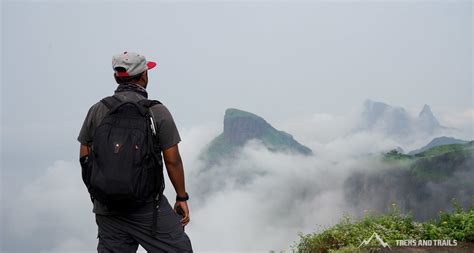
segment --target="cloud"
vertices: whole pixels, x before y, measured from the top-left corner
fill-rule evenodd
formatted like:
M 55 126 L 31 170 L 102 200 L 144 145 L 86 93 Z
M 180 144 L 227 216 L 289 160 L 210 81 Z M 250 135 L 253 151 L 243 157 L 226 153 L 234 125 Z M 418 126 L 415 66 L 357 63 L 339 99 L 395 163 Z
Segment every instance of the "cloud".
M 354 120 L 352 117 L 357 114 L 353 112 L 346 115 L 340 115 L 325 113 L 316 113 L 308 115 L 301 115 L 290 118 L 280 122 L 277 122 L 273 125 L 278 129 L 283 129 L 294 136 L 298 141 L 302 141 L 306 145 L 316 142 L 319 143 L 326 143 L 348 132 L 353 125 Z
M 200 151 L 221 131 L 221 125 L 206 125 L 181 129 L 182 142 L 180 148 L 185 166 L 187 189 L 191 196 L 189 203 L 192 221 L 186 229 L 196 251 L 252 251 L 285 250 L 297 240 L 299 232 L 308 233 L 322 229 L 337 222 L 344 213 L 357 214 L 360 208 L 347 201 L 346 180 L 357 172 L 369 172 L 388 169 L 367 153 L 376 154 L 398 146 L 397 142 L 379 133 L 362 132 L 350 135 L 343 135 L 353 124 L 354 115 L 342 116 L 327 114 L 317 114 L 306 117 L 296 117 L 286 122 L 280 122 L 276 127 L 292 134 L 297 140 L 313 149 L 315 156 L 308 156 L 270 152 L 259 142 L 255 140 L 248 142 L 239 154 L 238 159 L 225 161 L 221 165 L 207 168 L 199 158 Z M 3 195 L 4 200 L 2 233 L 4 252 L 95 252 L 97 229 L 89 197 L 81 179 L 79 162 L 75 161 L 56 161 L 39 176 L 24 186 L 15 194 Z M 173 187 L 167 178 L 166 194 L 171 200 L 175 195 Z
M 269 152 L 260 142 L 254 140 L 247 143 L 235 160 L 222 161 L 219 166 L 207 167 L 199 161 L 194 162 L 188 176 L 188 187 L 190 192 L 196 194 L 191 202 L 192 222 L 188 230 L 190 237 L 194 239 L 196 249 L 221 251 L 234 250 L 246 251 L 253 250 L 285 250 L 296 240 L 298 232 L 308 233 L 336 223 L 344 213 L 356 215 L 361 213 L 362 208 L 387 208 L 379 205 L 385 201 L 364 202 L 368 205 L 363 207 L 348 201 L 347 186 L 347 179 L 358 173 L 369 175 L 383 171 L 397 171 L 399 167 L 385 164 L 375 157 L 370 155 L 388 151 L 396 147 L 401 147 L 408 151 L 426 144 L 433 136 L 412 139 L 411 145 L 405 145 L 378 132 L 362 132 L 346 135 L 347 130 L 354 126 L 357 115 L 334 115 L 322 113 L 308 116 L 296 117 L 286 122 L 280 122 L 276 127 L 292 134 L 299 141 L 313 149 L 315 156 L 309 157 L 291 154 Z M 434 199 L 428 197 L 423 203 L 435 203 Z M 384 199 L 385 191 L 379 191 L 380 198 Z M 437 207 L 449 205 L 438 201 Z M 394 202 L 403 201 L 395 198 Z
M 295 240 L 299 231 L 310 232 L 318 225 L 336 221 L 345 210 L 340 187 L 345 169 L 353 161 L 349 160 L 339 162 L 335 166 L 334 161 L 320 157 L 310 157 L 270 152 L 257 142 L 249 142 L 238 160 L 203 174 L 198 173 L 203 164 L 197 159 L 201 150 L 219 131 L 217 126 L 203 126 L 181 130 L 183 142 L 180 146 L 185 164 L 187 187 L 192 197 L 190 203 L 192 222 L 187 229 L 196 250 L 254 250 L 285 249 Z M 80 167 L 77 161 L 56 161 L 41 175 L 22 187 L 16 196 L 5 196 L 4 221 L 4 249 L 8 252 L 34 251 L 41 252 L 89 252 L 95 250 L 97 230 L 91 210 L 92 206 L 80 175 Z M 199 196 L 200 189 L 209 186 L 218 189 L 205 196 Z M 174 191 L 168 179 L 166 194 L 174 197 Z
M 377 169 L 372 159 L 347 155 L 336 157 L 329 151 L 343 143 L 331 143 L 326 146 L 328 150 L 322 150 L 314 156 L 305 156 L 270 152 L 258 141 L 250 141 L 243 149 L 238 159 L 225 161 L 218 166 L 201 170 L 192 170 L 188 179 L 188 189 L 197 196 L 190 202 L 192 213 L 192 224 L 188 229 L 190 237 L 194 239 L 196 249 L 221 251 L 234 250 L 246 251 L 251 250 L 286 250 L 296 240 L 299 232 L 311 232 L 323 225 L 327 226 L 336 223 L 344 213 L 352 213 L 351 206 L 345 202 L 343 187 L 346 178 L 356 169 Z M 361 144 L 353 146 L 356 151 Z M 367 141 L 363 137 L 358 141 Z
M 59 252 L 84 250 L 88 252 L 93 251 L 97 232 L 94 217 L 91 212 L 92 205 L 80 175 L 80 167 L 77 161 L 56 161 L 51 167 L 47 168 L 44 174 L 30 182 L 17 193 L 4 196 L 3 216 L 4 220 L 2 228 L 4 237 L 4 251 L 9 252 L 55 251 Z

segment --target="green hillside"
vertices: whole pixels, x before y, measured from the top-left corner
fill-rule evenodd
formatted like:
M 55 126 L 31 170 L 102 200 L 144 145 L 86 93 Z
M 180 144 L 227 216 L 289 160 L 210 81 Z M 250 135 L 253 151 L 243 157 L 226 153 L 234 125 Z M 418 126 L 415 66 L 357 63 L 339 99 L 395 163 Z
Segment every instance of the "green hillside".
M 380 243 L 373 239 L 368 246 L 359 247 L 363 240 L 369 239 L 374 232 L 395 249 L 396 240 L 456 240 L 465 244 L 469 253 L 474 244 L 474 140 L 464 144 L 453 144 L 437 146 L 415 155 L 407 155 L 394 150 L 382 155 L 382 161 L 389 167 L 378 170 L 364 170 L 356 172 L 349 176 L 344 185 L 345 199 L 355 210 L 359 210 L 359 219 L 346 217 L 334 226 L 327 228 L 322 232 L 304 235 L 300 235 L 300 239 L 294 246 L 294 251 L 303 253 L 322 252 L 375 252 L 374 249 L 380 249 Z M 402 216 L 402 212 L 410 214 Z M 456 199 L 452 208 L 453 199 Z M 463 207 L 469 210 L 463 211 Z
M 470 141 L 464 144 L 456 144 L 440 145 L 426 150 L 417 154 L 412 155 L 408 154 L 402 154 L 395 150 L 393 150 L 385 154 L 384 157 L 389 160 L 411 159 L 422 158 L 427 158 L 427 157 L 440 155 L 451 152 L 468 152 L 474 149 L 474 141 Z
M 426 145 L 425 146 L 418 149 L 412 151 L 407 154 L 412 155 L 413 155 L 421 153 L 425 151 L 434 147 L 445 145 L 456 144 L 464 144 L 469 142 L 459 139 L 454 138 L 452 137 L 442 136 L 440 137 L 435 138 Z
M 425 151 L 415 155 L 413 156 L 417 157 L 426 157 L 439 155 L 451 152 L 464 152 L 466 153 L 474 149 L 474 141 L 471 141 L 465 144 L 455 144 L 443 145 L 431 148 Z
M 386 214 L 376 214 L 368 213 L 361 219 L 354 219 L 350 217 L 346 217 L 337 224 L 324 230 L 323 232 L 304 235 L 300 234 L 300 239 L 293 247 L 294 251 L 300 253 L 349 252 L 374 252 L 382 247 L 377 240 L 371 240 L 368 245 L 361 245 L 363 241 L 368 239 L 375 232 L 394 250 L 399 250 L 404 247 L 396 247 L 396 240 L 456 240 L 458 244 L 474 242 L 474 205 L 469 211 L 465 211 L 458 205 L 456 205 L 455 211 L 447 213 L 441 212 L 436 219 L 424 222 L 415 222 L 410 215 L 403 215 L 394 203 L 391 211 Z M 426 252 L 424 251 L 412 251 L 415 252 Z
M 394 150 L 384 154 L 383 158 L 385 162 L 394 163 L 410 162 L 408 166 L 409 169 L 412 174 L 418 177 L 435 180 L 441 180 L 450 176 L 454 173 L 460 170 L 467 170 L 466 166 L 462 166 L 468 158 L 472 158 L 474 151 L 474 141 L 463 144 L 453 144 L 437 146 L 420 153 L 413 155 L 402 154 Z
M 230 145 L 225 139 L 224 135 L 220 133 L 220 135 L 213 139 L 207 147 L 205 151 L 201 155 L 201 159 L 203 159 L 209 161 L 217 161 L 222 158 L 230 158 L 232 154 L 236 151 L 237 147 L 238 146 L 232 145 Z
M 391 203 L 398 203 L 401 210 L 405 212 L 413 211 L 413 217 L 418 220 L 425 220 L 435 218 L 438 211 L 449 209 L 452 198 L 457 199 L 461 206 L 466 208 L 474 203 L 474 141 L 464 144 L 452 144 L 435 147 L 416 155 L 406 155 L 395 151 L 391 151 L 381 156 L 382 163 L 380 168 L 366 169 L 362 168 L 351 173 L 344 182 L 344 200 L 355 210 L 359 210 L 370 209 L 384 213 L 388 211 Z

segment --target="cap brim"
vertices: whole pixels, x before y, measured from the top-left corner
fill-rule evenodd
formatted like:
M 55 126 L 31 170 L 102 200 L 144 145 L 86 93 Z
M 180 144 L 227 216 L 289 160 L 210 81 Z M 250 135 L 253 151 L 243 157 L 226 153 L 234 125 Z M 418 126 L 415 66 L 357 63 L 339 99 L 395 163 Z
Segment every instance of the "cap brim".
M 156 62 L 148 61 L 147 64 L 147 68 L 148 70 L 153 68 L 157 65 Z

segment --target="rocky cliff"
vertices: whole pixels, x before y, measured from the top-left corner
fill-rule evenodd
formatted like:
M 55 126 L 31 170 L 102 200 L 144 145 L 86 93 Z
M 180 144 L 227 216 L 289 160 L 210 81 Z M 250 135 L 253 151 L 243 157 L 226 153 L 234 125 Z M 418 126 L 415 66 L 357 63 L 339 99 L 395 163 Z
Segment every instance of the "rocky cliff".
M 353 133 L 363 131 L 373 131 L 381 133 L 400 141 L 404 142 L 406 141 L 410 142 L 414 137 L 437 135 L 445 134 L 445 131 L 455 131 L 453 129 L 442 126 L 433 113 L 429 105 L 425 104 L 420 112 L 417 116 L 411 114 L 402 107 L 389 105 L 382 102 L 378 102 L 369 99 L 364 102 L 362 114 L 356 127 L 350 132 Z

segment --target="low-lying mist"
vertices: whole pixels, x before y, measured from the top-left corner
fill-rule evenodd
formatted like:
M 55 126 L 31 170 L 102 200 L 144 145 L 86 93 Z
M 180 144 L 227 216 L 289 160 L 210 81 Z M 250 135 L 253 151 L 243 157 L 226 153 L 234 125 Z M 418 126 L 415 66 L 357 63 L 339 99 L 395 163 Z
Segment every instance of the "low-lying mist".
M 445 205 L 446 209 L 450 208 L 449 195 L 456 194 L 466 203 L 470 193 L 456 187 L 458 179 L 474 178 L 472 169 L 455 175 L 449 181 L 428 183 L 422 189 L 425 194 L 419 204 L 397 198 L 399 193 L 410 193 L 410 188 L 406 188 L 403 174 L 397 173 L 400 168 L 385 164 L 377 155 L 400 145 L 397 141 L 375 132 L 366 132 L 343 136 L 347 126 L 341 127 L 340 123 L 351 124 L 340 117 L 329 116 L 303 121 L 298 129 L 296 121 L 287 127 L 278 127 L 290 133 L 300 142 L 313 150 L 314 156 L 270 152 L 257 140 L 249 141 L 233 160 L 223 160 L 220 164 L 209 167 L 199 159 L 200 152 L 221 131 L 217 125 L 184 129 L 180 132 L 183 140 L 180 147 L 185 166 L 187 189 L 191 197 L 189 202 L 191 221 L 186 230 L 197 252 L 206 251 L 263 251 L 288 249 L 298 238 L 298 232 L 307 233 L 321 230 L 339 221 L 344 214 L 359 215 L 366 209 L 383 210 L 394 201 L 405 210 L 411 208 L 416 215 L 423 208 L 432 208 Z M 8 252 L 90 252 L 95 250 L 97 230 L 89 197 L 81 180 L 79 162 L 75 161 L 58 161 L 45 170 L 44 174 L 27 184 L 13 196 L 2 196 L 4 204 L 2 216 L 3 222 L 2 230 L 3 248 Z M 378 186 L 374 191 L 353 187 L 355 182 L 363 184 L 368 180 Z M 319 137 L 325 131 L 335 138 L 316 138 L 310 136 L 312 127 Z M 168 180 L 166 194 L 171 201 L 176 194 Z M 390 171 L 379 183 L 377 175 L 384 171 Z M 322 120 L 326 128 L 318 132 L 318 125 Z M 439 203 L 440 196 L 448 201 Z M 401 191 L 394 195 L 393 187 Z M 426 140 L 413 140 L 417 143 Z

